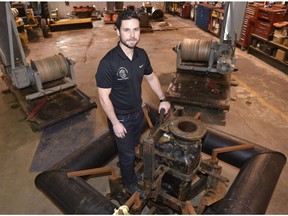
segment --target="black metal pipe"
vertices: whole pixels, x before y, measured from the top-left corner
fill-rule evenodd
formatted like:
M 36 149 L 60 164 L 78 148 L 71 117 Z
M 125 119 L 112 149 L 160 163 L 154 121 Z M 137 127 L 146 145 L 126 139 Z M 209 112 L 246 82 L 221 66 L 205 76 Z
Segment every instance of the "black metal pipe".
M 208 127 L 207 126 L 207 131 L 205 135 L 202 140 L 202 151 L 207 154 L 212 155 L 212 153 L 213 149 L 239 145 L 244 144 L 250 143 L 254 144 L 253 143 L 244 139 L 239 138 L 232 135 L 219 130 Z M 256 145 L 254 142 L 255 146 L 254 148 L 239 151 L 235 151 L 218 154 L 218 158 L 223 161 L 238 168 L 241 168 L 247 160 L 253 157 L 258 154 L 274 152 L 274 151 L 259 145 Z
M 240 171 L 234 181 L 224 198 L 216 204 L 209 207 L 205 213 L 206 214 L 210 213 L 217 214 L 264 214 L 268 207 L 271 198 L 283 168 L 286 162 L 286 158 L 284 154 L 269 149 L 255 144 L 254 148 L 245 150 L 222 153 L 218 155 L 218 158 L 223 161 L 240 169 Z M 207 132 L 202 141 L 202 151 L 207 154 L 211 155 L 213 150 L 213 149 L 250 143 L 249 141 L 242 139 L 236 137 L 212 128 L 208 128 Z
M 79 177 L 75 178 L 67 178 L 67 172 L 101 167 L 103 166 L 113 159 L 117 154 L 117 149 L 114 138 L 108 129 L 95 140 L 89 144 L 83 146 L 56 164 L 48 170 L 37 175 L 35 181 L 35 185 L 52 199 L 52 200 L 64 213 L 71 214 L 69 213 L 78 214 L 112 214 L 116 206 L 87 183 L 84 179 Z M 147 120 L 143 119 L 143 133 L 148 127 Z
M 286 162 L 286 158 L 283 154 L 275 152 L 259 154 L 253 157 L 246 162 L 240 171 L 224 198 L 217 203 L 211 206 L 206 210 L 205 214 L 265 214 L 266 211 L 282 170 L 282 169 Z
M 57 170 L 59 169 L 69 171 L 75 171 L 79 170 L 95 168 L 103 166 L 116 156 L 117 152 L 117 148 L 113 137 L 110 133 L 109 130 L 105 130 L 100 136 L 91 143 L 83 146 L 74 152 L 63 160 L 59 162 L 48 170 Z
M 67 171 L 57 170 L 53 170 L 49 171 L 46 171 L 38 175 L 35 181 L 35 183 L 47 196 L 51 198 L 58 208 L 62 210 L 66 214 L 111 214 L 117 206 L 87 183 L 83 178 L 79 177 L 67 178 Z
M 113 137 L 107 129 L 104 133 L 91 143 L 79 149 L 66 158 L 55 165 L 47 171 L 43 172 L 36 177 L 35 182 L 36 186 L 51 198 L 54 203 L 66 214 L 111 214 L 117 206 L 88 184 L 83 178 L 78 177 L 68 178 L 67 172 L 100 167 L 105 165 L 109 161 L 117 154 L 117 149 Z

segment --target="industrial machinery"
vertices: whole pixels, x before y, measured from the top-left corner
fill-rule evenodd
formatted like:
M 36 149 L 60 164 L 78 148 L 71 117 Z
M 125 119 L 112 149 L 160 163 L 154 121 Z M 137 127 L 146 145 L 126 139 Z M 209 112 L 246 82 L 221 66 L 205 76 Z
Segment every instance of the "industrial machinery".
M 92 28 L 93 26 L 92 22 L 92 18 L 77 18 L 61 19 L 59 18 L 58 9 L 52 10 L 49 11 L 48 2 L 15 2 L 10 4 L 19 11 L 19 16 L 23 19 L 25 28 L 28 32 L 32 30 L 41 30 L 44 37 L 47 38 L 49 37 L 49 31 L 53 32 L 58 31 L 75 29 L 88 28 Z
M 148 105 L 143 110 L 145 117 L 143 124 L 143 136 L 146 132 L 144 139 L 136 149 L 135 169 L 137 173 L 140 189 L 130 196 L 122 190 L 121 176 L 111 162 L 117 155 L 117 149 L 113 135 L 108 130 L 88 145 L 82 147 L 49 169 L 39 174 L 35 180 L 36 186 L 42 191 L 66 214 L 186 214 L 264 214 L 266 210 L 286 160 L 285 156 L 281 153 L 266 149 L 261 146 L 205 126 L 199 119 L 199 114 L 193 116 L 187 115 L 183 107 L 178 106 L 164 117 L 163 109 L 158 117 L 158 109 Z M 88 183 L 88 179 L 101 176 L 108 175 L 108 183 L 109 193 L 103 194 Z M 232 184 L 228 187 L 229 179 L 222 174 L 222 165 L 220 160 L 240 170 Z M 209 73 L 220 75 L 231 72 L 233 66 L 225 63 L 220 71 L 213 71 L 214 65 Z M 197 72 L 203 74 L 202 70 Z
M 223 21 L 221 34 L 219 42 L 211 40 L 193 39 L 185 38 L 182 43 L 178 44 L 173 48 L 177 55 L 176 65 L 177 69 L 177 72 L 167 91 L 166 96 L 172 102 L 176 103 L 192 105 L 209 108 L 224 110 L 228 110 L 230 106 L 226 103 L 229 99 L 231 72 L 235 71 L 235 60 L 236 36 L 233 31 L 233 13 L 231 3 L 227 2 L 225 4 L 225 17 Z
M 0 12 L 3 16 L 0 22 L 1 29 L 8 29 L 0 34 L 0 67 L 3 74 L 2 78 L 12 93 L 13 93 L 21 107 L 27 116 L 27 120 L 33 125 L 33 129 L 38 130 L 82 112 L 86 111 L 96 106 L 96 103 L 90 103 L 89 98 L 82 92 L 76 88 L 75 78 L 73 68 L 74 62 L 60 54 L 38 60 L 31 60 L 30 66 L 27 62 L 21 44 L 9 3 L 0 2 Z M 65 103 L 60 102 L 65 99 Z
M 79 18 L 86 18 L 90 17 L 92 18 L 97 18 L 97 11 L 95 5 L 94 6 L 90 7 L 92 6 L 79 6 L 81 7 L 74 6 L 72 12 L 71 10 L 71 15 L 73 15 Z M 96 14 L 96 17 L 95 16 Z
M 233 71 L 235 62 L 234 52 L 234 48 L 231 42 L 227 43 L 223 43 L 211 40 L 189 39 L 185 38 L 182 43 L 179 43 L 175 48 L 177 55 L 177 62 L 176 60 L 177 69 L 184 70 L 200 71 L 208 73 L 214 73 L 227 74 Z
M 67 19 L 63 19 L 55 20 L 49 19 L 48 22 L 49 29 L 51 32 L 67 30 L 79 29 L 88 28 L 93 28 L 93 22 L 92 18 L 69 18 Z M 54 12 L 56 12 L 55 10 Z
M 172 115 L 164 121 L 162 112 L 160 118 L 158 128 L 156 127 L 144 141 L 141 147 L 140 162 L 143 166 L 143 176 L 140 182 L 145 197 L 138 208 L 131 209 L 137 213 L 146 205 L 150 205 L 150 213 L 158 214 L 169 213 L 176 213 L 189 214 L 196 213 L 194 207 L 197 206 L 197 213 L 202 214 L 207 203 L 211 204 L 223 198 L 226 192 L 224 183 L 229 182 L 226 178 L 221 176 L 221 167 L 211 161 L 207 161 L 201 160 L 202 143 L 202 139 L 206 133 L 206 128 L 201 121 L 190 116 L 184 116 Z M 200 203 L 185 202 L 199 195 L 204 189 L 205 191 Z M 141 168 L 137 171 L 141 173 Z M 181 113 L 181 110 L 175 111 Z M 198 185 L 202 184 L 202 188 Z
M 158 5 L 153 6 L 151 3 L 152 2 L 144 2 L 141 8 L 140 9 L 141 12 L 144 12 L 148 14 L 150 19 L 154 21 L 163 21 L 164 19 L 164 13 L 161 7 L 156 6 Z
M 44 7 L 44 1 L 43 3 L 37 2 L 29 2 L 31 3 L 23 2 L 13 2 L 15 3 L 11 3 L 11 7 L 16 9 L 18 12 L 18 16 L 23 20 L 25 29 L 29 32 L 29 31 L 34 30 L 41 30 L 44 38 L 46 38 L 49 36 L 48 32 L 49 30 L 46 19 L 48 18 L 48 13 L 49 15 L 47 3 L 46 2 Z
M 140 145 L 140 149 L 137 153 L 137 162 L 135 168 L 139 177 L 140 190 L 130 196 L 122 192 L 121 178 L 114 166 L 109 163 L 117 153 L 117 148 L 112 135 L 108 130 L 90 144 L 82 147 L 49 169 L 39 174 L 35 180 L 36 186 L 42 191 L 66 214 L 145 214 L 264 214 L 267 208 L 277 182 L 287 158 L 282 153 L 273 151 L 258 145 L 211 128 L 206 127 L 198 120 L 199 114 L 193 117 L 186 115 L 185 110 L 180 108 L 170 113 L 164 118 L 162 112 L 159 119 L 156 113 L 159 111 L 151 106 L 147 105 L 148 116 L 143 124 L 143 135 L 149 124 L 150 132 Z M 222 165 L 220 160 L 240 170 L 229 189 L 227 185 L 229 179 L 222 174 Z M 89 179 L 109 175 L 107 185 L 109 194 L 101 192 L 88 183 Z

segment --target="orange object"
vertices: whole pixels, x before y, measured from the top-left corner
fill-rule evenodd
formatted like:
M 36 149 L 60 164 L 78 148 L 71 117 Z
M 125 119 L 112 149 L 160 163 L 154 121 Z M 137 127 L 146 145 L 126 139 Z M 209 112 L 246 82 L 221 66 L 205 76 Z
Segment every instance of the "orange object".
M 26 119 L 28 121 L 30 120 L 38 113 L 42 106 L 44 106 L 44 105 L 47 101 L 48 100 L 48 96 L 45 96 L 35 107 L 32 111 L 33 112 L 30 112 Z

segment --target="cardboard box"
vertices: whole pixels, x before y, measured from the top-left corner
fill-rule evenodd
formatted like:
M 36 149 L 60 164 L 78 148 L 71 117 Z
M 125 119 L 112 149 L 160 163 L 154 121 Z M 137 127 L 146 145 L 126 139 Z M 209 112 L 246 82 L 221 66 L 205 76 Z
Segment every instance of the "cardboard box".
M 282 44 L 284 40 L 284 37 L 275 35 L 273 37 L 273 42 L 280 44 Z
M 280 49 L 278 49 L 276 55 L 276 57 L 275 58 L 280 61 L 284 61 L 285 57 L 285 51 L 284 51 Z

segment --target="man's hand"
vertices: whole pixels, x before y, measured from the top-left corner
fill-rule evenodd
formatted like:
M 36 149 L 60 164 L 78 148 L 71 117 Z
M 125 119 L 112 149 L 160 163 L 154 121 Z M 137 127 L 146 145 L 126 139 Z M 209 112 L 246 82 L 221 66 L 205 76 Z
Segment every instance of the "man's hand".
M 167 114 L 171 106 L 169 102 L 167 101 L 162 101 L 164 102 L 160 102 L 158 111 L 160 114 L 160 110 L 163 108 L 165 110 L 165 114 Z
M 119 122 L 120 123 L 117 123 L 113 125 L 113 129 L 115 134 L 118 138 L 124 138 L 126 133 L 127 133 L 126 129 L 123 125 L 123 124 Z

